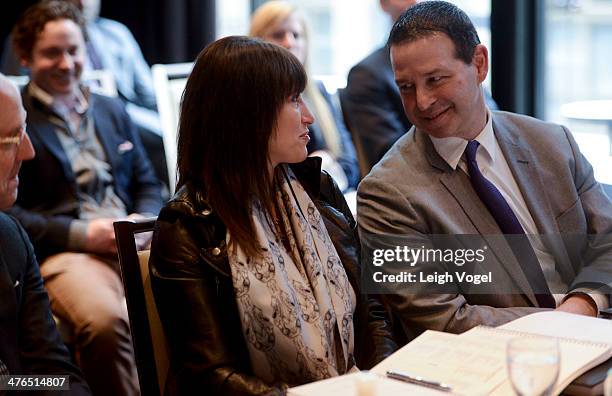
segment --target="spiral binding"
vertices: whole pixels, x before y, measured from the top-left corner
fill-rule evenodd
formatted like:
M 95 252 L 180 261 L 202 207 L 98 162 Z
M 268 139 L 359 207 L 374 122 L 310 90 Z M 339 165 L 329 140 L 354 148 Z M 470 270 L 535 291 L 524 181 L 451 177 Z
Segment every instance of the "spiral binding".
M 602 342 L 596 342 L 576 339 L 572 338 L 564 337 L 550 336 L 531 333 L 524 332 L 513 330 L 503 329 L 480 325 L 476 327 L 477 331 L 481 329 L 487 331 L 511 335 L 516 335 L 517 337 L 534 338 L 554 338 L 560 341 L 574 344 L 592 346 L 604 348 L 608 349 L 612 348 L 612 345 Z

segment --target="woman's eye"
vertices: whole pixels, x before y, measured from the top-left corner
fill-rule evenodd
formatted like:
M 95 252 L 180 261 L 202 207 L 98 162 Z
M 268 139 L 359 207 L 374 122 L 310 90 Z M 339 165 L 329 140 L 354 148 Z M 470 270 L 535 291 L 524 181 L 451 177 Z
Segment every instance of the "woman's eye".
M 271 34 L 272 39 L 275 40 L 282 40 L 284 37 L 284 32 L 275 32 Z

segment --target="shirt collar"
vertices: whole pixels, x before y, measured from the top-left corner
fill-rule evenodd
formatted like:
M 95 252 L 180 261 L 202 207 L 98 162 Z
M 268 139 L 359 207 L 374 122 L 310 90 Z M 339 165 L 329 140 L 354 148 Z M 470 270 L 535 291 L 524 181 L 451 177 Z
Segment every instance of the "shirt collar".
M 29 93 L 31 96 L 39 101 L 47 107 L 52 107 L 53 101 L 53 97 L 41 88 L 35 83 L 31 81 L 28 87 Z
M 437 152 L 454 171 L 456 169 L 462 157 L 468 142 L 468 141 L 462 138 L 455 137 L 441 138 L 436 138 L 432 136 L 429 136 Z M 497 147 L 492 126 L 492 115 L 487 107 L 487 123 L 474 140 L 478 141 L 488 155 L 491 162 L 495 161 L 497 153 Z
M 63 108 L 75 112 L 80 115 L 84 115 L 89 106 L 88 100 L 89 94 L 88 88 L 84 86 L 79 87 L 76 92 L 71 104 L 61 103 L 48 93 L 37 85 L 35 82 L 31 81 L 28 88 L 30 95 L 38 100 L 47 107 L 61 114 L 64 113 L 60 110 Z

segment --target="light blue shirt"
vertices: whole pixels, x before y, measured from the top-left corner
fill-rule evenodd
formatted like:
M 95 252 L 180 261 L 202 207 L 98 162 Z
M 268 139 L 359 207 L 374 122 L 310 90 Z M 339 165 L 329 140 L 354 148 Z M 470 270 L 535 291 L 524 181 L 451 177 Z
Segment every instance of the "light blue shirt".
M 145 60 L 138 44 L 129 30 L 126 26 L 116 21 L 104 18 L 99 18 L 87 25 L 88 38 L 95 50 L 97 55 L 101 62 L 104 69 L 109 70 L 115 78 L 118 92 L 123 97 L 130 103 L 150 109 L 156 109 L 156 101 L 150 68 Z

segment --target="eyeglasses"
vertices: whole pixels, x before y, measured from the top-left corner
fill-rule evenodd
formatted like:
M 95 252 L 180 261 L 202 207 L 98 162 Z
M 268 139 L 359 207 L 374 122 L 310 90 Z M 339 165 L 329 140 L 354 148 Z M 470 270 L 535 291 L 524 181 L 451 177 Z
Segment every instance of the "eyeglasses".
M 10 146 L 14 145 L 18 147 L 22 144 L 26 136 L 26 128 L 22 127 L 19 133 L 20 134 L 16 136 L 4 137 L 0 137 L 0 146 Z

